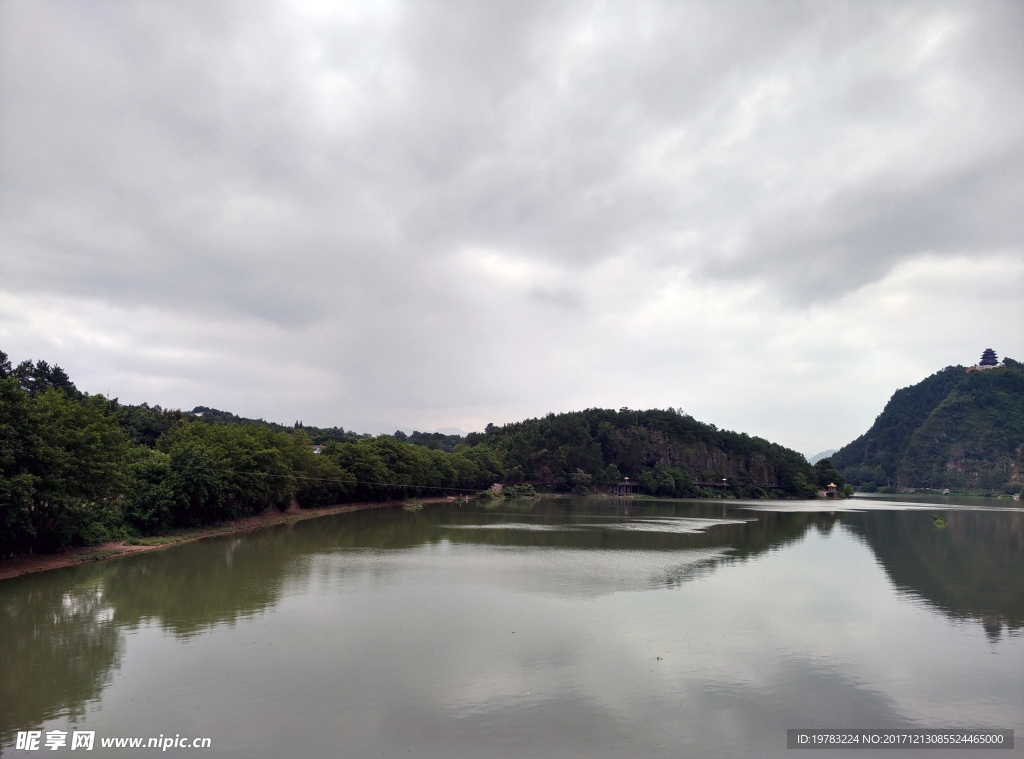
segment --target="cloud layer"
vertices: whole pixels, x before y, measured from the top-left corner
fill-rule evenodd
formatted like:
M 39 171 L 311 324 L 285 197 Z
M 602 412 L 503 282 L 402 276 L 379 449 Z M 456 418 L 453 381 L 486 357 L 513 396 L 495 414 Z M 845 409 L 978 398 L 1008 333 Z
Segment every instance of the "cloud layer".
M 56 359 L 85 389 L 174 406 L 215 405 L 248 415 L 373 431 L 483 425 L 582 406 L 679 406 L 710 422 L 774 438 L 809 453 L 843 444 L 864 430 L 892 391 L 948 364 L 973 362 L 984 346 L 1024 358 L 1024 50 L 1018 42 L 1024 11 L 1018 3 L 709 3 L 351 2 L 93 3 L 16 1 L 0 6 L 0 336 L 11 357 Z

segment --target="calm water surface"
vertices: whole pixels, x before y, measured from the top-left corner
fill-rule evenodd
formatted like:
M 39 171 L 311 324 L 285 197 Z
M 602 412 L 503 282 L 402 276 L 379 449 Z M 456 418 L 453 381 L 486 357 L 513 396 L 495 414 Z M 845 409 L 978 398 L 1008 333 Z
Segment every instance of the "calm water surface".
M 1018 502 L 934 503 L 864 499 L 833 504 L 548 499 L 349 514 L 200 542 L 126 558 L 0 582 L 0 741 L 5 756 L 43 756 L 14 749 L 16 730 L 95 730 L 98 744 L 90 756 L 153 756 L 156 750 L 101 749 L 101 737 L 182 735 L 212 738 L 212 749 L 167 750 L 166 755 L 245 757 L 785 757 L 787 727 L 991 727 L 1017 730 L 1017 750 L 930 752 L 953 756 L 1021 756 L 1024 743 L 1024 515 Z M 948 519 L 946 528 L 935 528 L 932 513 Z

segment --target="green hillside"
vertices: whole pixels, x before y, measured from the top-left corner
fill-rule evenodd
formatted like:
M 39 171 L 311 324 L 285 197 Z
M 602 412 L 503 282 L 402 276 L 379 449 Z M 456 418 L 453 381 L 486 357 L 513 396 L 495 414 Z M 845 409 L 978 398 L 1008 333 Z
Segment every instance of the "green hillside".
M 815 497 L 822 471 L 810 466 L 802 454 L 760 438 L 723 430 L 675 410 L 588 409 L 578 412 L 555 414 L 498 427 L 489 424 L 485 432 L 467 435 L 467 444 L 488 446 L 505 465 L 509 481 L 529 483 L 557 491 L 583 491 L 628 477 L 638 482 L 644 494 L 682 497 L 712 494 L 708 487 L 724 484 L 735 494 L 748 497 L 765 497 L 772 490 L 792 496 Z
M 248 419 L 204 406 L 187 413 L 144 404 L 131 405 L 79 391 L 59 366 L 25 361 L 15 367 L 0 351 L 0 556 L 151 535 L 249 516 L 268 508 L 315 507 L 345 502 L 402 499 L 414 496 L 471 494 L 495 484 L 528 485 L 547 492 L 596 493 L 628 476 L 646 496 L 813 497 L 822 485 L 845 482 L 826 460 L 811 467 L 800 453 L 759 438 L 716 428 L 675 410 L 591 410 L 547 416 L 463 436 L 431 433 L 360 436 L 339 428 L 322 429 Z
M 851 484 L 870 490 L 875 486 L 891 486 L 899 488 L 947 488 L 959 490 L 1003 490 L 1016 493 L 1024 479 L 1024 365 L 1006 358 L 1002 365 L 982 371 L 971 371 L 960 366 L 948 367 L 917 384 L 897 391 L 868 431 L 834 455 L 831 460 Z

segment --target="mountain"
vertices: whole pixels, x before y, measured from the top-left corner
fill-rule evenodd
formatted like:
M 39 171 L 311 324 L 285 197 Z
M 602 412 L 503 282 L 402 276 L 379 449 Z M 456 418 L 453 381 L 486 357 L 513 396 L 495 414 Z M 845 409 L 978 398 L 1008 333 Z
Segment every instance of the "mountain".
M 808 458 L 808 462 L 813 465 L 822 460 L 828 459 L 838 451 L 835 449 L 828 449 L 818 453 Z
M 1019 491 L 1024 478 L 1024 365 L 1007 357 L 1001 365 L 982 364 L 976 367 L 949 366 L 915 385 L 896 391 L 870 429 L 831 457 L 831 461 L 849 482 L 866 490 L 887 485 L 899 488 L 938 488 Z

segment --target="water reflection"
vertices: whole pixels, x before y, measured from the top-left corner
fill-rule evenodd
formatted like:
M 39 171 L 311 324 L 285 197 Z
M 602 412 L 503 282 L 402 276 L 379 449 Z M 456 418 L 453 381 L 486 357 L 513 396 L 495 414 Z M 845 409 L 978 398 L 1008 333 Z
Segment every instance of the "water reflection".
M 99 697 L 122 661 L 126 633 L 153 625 L 177 641 L 196 641 L 215 628 L 240 626 L 312 587 L 359 590 L 394 587 L 394 577 L 415 578 L 418 588 L 450 587 L 456 575 L 464 596 L 480 606 L 483 591 L 464 589 L 475 584 L 542 598 L 555 606 L 620 593 L 697 586 L 696 579 L 782 551 L 810 537 L 849 530 L 869 546 L 894 584 L 951 618 L 981 621 L 991 639 L 1024 628 L 1024 513 L 943 510 L 948 526 L 937 531 L 927 511 L 830 512 L 751 509 L 735 503 L 547 499 L 494 505 L 444 505 L 413 512 L 397 510 L 364 512 L 302 522 L 0 583 L 0 743 L 10 745 L 14 730 L 31 728 L 62 715 L 75 717 Z M 694 712 L 716 708 L 745 714 L 742 730 L 758 733 L 761 723 L 800 722 L 836 706 L 837 693 L 877 726 L 899 724 L 897 708 L 838 670 L 790 656 L 773 672 L 763 693 L 749 683 L 742 688 L 718 687 L 713 680 L 691 681 Z M 500 699 L 501 722 L 486 707 L 466 712 L 464 703 L 483 703 L 470 697 L 459 703 L 458 720 L 489 729 L 497 742 L 513 740 L 527 724 L 537 731 L 546 717 L 537 707 L 556 695 L 564 709 L 550 718 L 594 722 L 593 735 L 625 729 L 611 718 L 612 707 L 583 701 L 552 686 L 551 692 L 516 706 Z M 554 655 L 562 669 L 579 657 L 577 650 L 537 651 L 536 671 Z M 439 628 L 435 638 L 416 638 L 422 657 L 435 655 L 427 644 L 447 633 Z M 340 629 L 358 617 L 346 613 L 333 622 Z M 401 639 L 390 642 L 394 651 L 415 646 Z M 369 637 L 375 642 L 388 637 L 386 626 Z M 799 577 L 778 588 L 780 594 L 797 586 Z M 379 671 L 364 674 L 370 684 Z M 416 720 L 404 721 L 413 734 Z M 493 682 L 473 687 L 498 688 Z
M 85 704 L 98 698 L 120 660 L 123 636 L 112 620 L 113 608 L 105 596 L 102 583 L 91 569 L 75 572 L 71 585 L 67 573 L 53 573 L 36 576 L 27 582 L 0 582 L 0 742 L 9 744 L 15 731 L 62 714 L 74 717 L 82 714 Z
M 991 639 L 997 640 L 1005 627 L 1010 633 L 1024 629 L 1024 513 L 1017 511 L 950 510 L 938 512 L 918 511 L 877 511 L 845 514 L 842 521 L 866 541 L 895 584 L 902 589 L 925 600 L 950 617 L 980 621 Z M 948 521 L 941 530 L 935 527 L 930 513 L 940 514 Z
M 233 623 L 240 619 L 249 617 L 277 603 L 297 548 L 290 529 L 264 530 L 248 534 L 186 544 L 172 549 L 146 553 L 111 563 L 103 577 L 104 594 L 113 609 L 115 623 L 132 627 L 152 620 L 177 637 L 189 637 L 218 624 Z M 317 550 L 306 546 L 303 551 Z

